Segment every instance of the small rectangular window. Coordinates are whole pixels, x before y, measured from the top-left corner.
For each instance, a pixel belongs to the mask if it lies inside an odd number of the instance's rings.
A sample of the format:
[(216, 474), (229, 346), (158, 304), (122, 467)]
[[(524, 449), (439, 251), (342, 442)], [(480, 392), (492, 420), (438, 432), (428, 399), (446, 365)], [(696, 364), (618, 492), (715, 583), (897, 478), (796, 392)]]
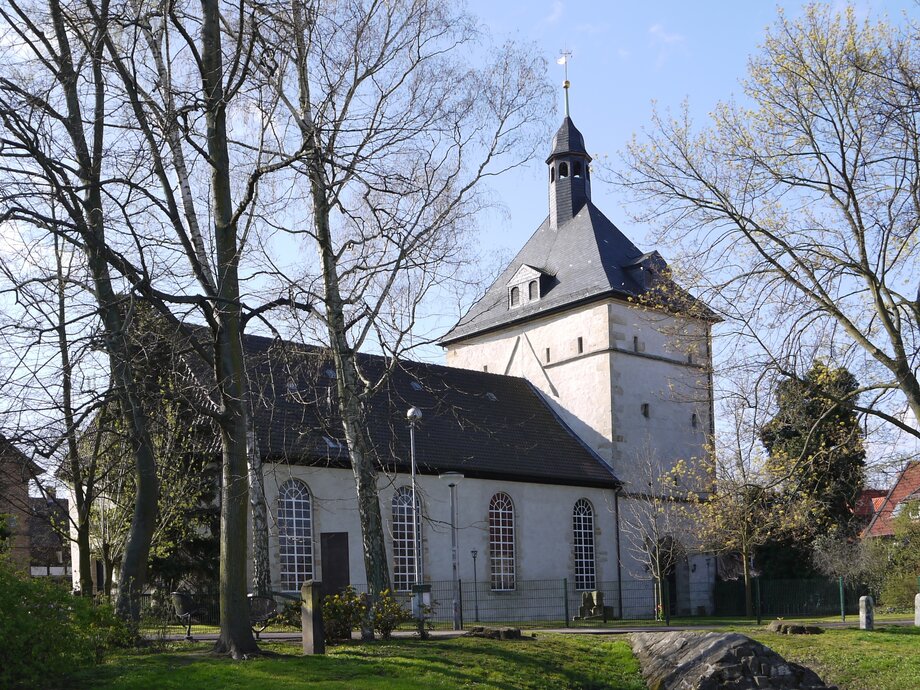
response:
[(489, 366), (485, 365), (483, 367), (483, 372), (488, 373), (488, 367)]
[(693, 364), (693, 354), (692, 352), (688, 352), (687, 355), (687, 363), (689, 364)]
[(634, 352), (639, 352), (639, 340), (638, 336), (634, 336), (633, 339), (633, 348)]
[(583, 352), (583, 338), (578, 336), (577, 341), (577, 350), (578, 354), (582, 354)]
[(551, 361), (550, 348), (546, 348), (545, 353), (545, 360), (548, 364)]
[(698, 428), (699, 424), (699, 419), (697, 414), (693, 412), (691, 419), (691, 424), (694, 429)]
[(641, 412), (643, 416), (647, 418), (650, 417), (650, 408), (649, 403), (642, 403), (641, 408)]

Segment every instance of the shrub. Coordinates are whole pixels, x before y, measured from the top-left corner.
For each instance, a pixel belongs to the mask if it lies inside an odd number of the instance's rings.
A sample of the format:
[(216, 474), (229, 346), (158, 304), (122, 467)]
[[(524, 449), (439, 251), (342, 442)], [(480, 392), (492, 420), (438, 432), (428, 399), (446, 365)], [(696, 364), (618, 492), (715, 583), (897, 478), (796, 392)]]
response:
[[(302, 604), (300, 600), (295, 600), (285, 604), (271, 620), (271, 624), (291, 627), (297, 629), (302, 629)], [(324, 616), (325, 614), (325, 603), (324, 605)]]
[(0, 641), (0, 687), (7, 688), (49, 687), (79, 668), (99, 663), (107, 650), (126, 643), (130, 638), (127, 628), (114, 614), (108, 604), (95, 604), (92, 600), (73, 597), (62, 585), (27, 577), (13, 570), (8, 563), (0, 562)]
[(412, 620), (411, 612), (404, 607), (394, 598), (389, 590), (383, 590), (374, 606), (373, 613), (373, 620), (374, 630), (380, 633), (384, 640), (390, 639), (392, 631), (401, 623)]
[(345, 640), (350, 639), (352, 630), (359, 627), (363, 618), (367, 612), (366, 596), (359, 594), (349, 585), (341, 594), (329, 595), (324, 598), (322, 609), (326, 637), (330, 640)]

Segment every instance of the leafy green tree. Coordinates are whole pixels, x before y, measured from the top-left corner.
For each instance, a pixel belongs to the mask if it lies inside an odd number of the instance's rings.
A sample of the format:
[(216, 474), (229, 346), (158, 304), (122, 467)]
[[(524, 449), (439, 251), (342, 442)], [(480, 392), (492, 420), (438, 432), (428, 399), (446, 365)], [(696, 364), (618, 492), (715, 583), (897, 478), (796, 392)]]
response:
[(805, 498), (809, 505), (815, 531), (834, 531), (846, 536), (855, 536), (856, 527), (854, 508), (865, 481), (865, 455), (863, 435), (855, 407), (858, 382), (845, 367), (833, 368), (817, 360), (802, 380), (790, 378), (780, 382), (776, 389), (777, 414), (760, 430), (760, 437), (769, 454), (766, 465), (767, 473), (789, 496)]

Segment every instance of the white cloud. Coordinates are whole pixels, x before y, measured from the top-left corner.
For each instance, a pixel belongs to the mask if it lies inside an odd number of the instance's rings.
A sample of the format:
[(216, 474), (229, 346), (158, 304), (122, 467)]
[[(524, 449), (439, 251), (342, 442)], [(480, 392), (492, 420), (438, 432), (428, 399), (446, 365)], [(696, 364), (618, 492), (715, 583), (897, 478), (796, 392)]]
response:
[(657, 50), (656, 64), (656, 68), (661, 68), (673, 53), (678, 50), (682, 50), (686, 40), (685, 36), (679, 33), (666, 30), (664, 26), (660, 24), (653, 24), (648, 31), (652, 48)]
[(552, 25), (558, 23), (565, 11), (565, 4), (560, 0), (554, 0), (550, 13), (544, 18), (544, 23)]

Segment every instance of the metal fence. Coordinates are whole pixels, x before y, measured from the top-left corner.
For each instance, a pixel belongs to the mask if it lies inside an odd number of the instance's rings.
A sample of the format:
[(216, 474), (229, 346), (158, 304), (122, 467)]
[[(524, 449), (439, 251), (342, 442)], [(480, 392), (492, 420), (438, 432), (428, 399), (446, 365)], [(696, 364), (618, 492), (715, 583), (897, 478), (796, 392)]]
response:
[[(744, 581), (716, 582), (714, 586), (674, 586), (663, 580), (660, 589), (653, 580), (596, 582), (589, 601), (585, 601), (587, 592), (576, 589), (573, 581), (565, 579), (518, 580), (512, 590), (492, 591), (489, 582), (431, 581), (429, 622), (436, 627), (449, 627), (453, 624), (455, 598), (464, 627), (480, 624), (511, 624), (524, 627), (591, 627), (629, 623), (649, 625), (719, 618), (743, 618), (747, 615)], [(854, 615), (858, 612), (858, 600), (865, 590), (843, 586), (839, 580), (829, 579), (788, 580), (756, 578), (752, 584), (753, 617), (792, 617)], [(164, 621), (174, 617), (170, 595), (148, 594), (141, 598), (141, 619)], [(219, 621), (219, 603), (216, 593), (194, 594), (198, 613), (194, 622), (205, 625), (217, 625)], [(407, 609), (411, 609), (411, 593), (398, 591), (395, 596)], [(353, 585), (357, 592), (367, 592), (366, 585)], [(279, 605), (292, 597), (279, 595)], [(602, 602), (598, 601), (594, 592), (601, 593)]]

